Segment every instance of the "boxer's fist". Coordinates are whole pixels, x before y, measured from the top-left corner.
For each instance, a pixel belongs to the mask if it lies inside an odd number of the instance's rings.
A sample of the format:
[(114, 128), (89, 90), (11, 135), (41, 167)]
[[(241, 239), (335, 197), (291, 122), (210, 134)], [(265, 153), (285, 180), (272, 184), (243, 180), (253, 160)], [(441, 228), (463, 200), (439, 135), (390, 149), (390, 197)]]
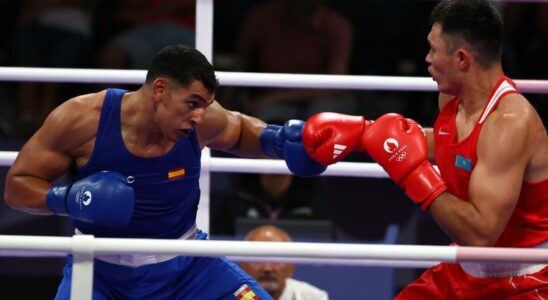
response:
[(374, 160), (378, 162), (390, 176), (406, 193), (412, 200), (426, 210), (431, 203), (442, 193), (447, 190), (446, 184), (427, 159), (427, 141), (421, 127), (414, 121), (397, 114), (386, 114), (372, 124), (362, 138), (362, 146)]
[(361, 150), (361, 140), (363, 134), (372, 122), (360, 116), (355, 116), (327, 112), (315, 114), (308, 119), (303, 131), (303, 142), (306, 152), (315, 160), (325, 165), (329, 165), (337, 162), (343, 159), (351, 152), (355, 150)]
[(300, 120), (289, 120), (282, 126), (269, 124), (263, 131), (260, 136), (261, 150), (267, 155), (274, 158), (283, 158), (292, 173), (299, 176), (313, 176), (318, 175), (324, 172), (327, 167), (316, 162), (309, 157), (305, 151), (302, 142), (302, 134), (304, 122)]
[(96, 173), (70, 184), (65, 184), (53, 185), (47, 193), (46, 202), (49, 209), (56, 214), (63, 215), (69, 215), (71, 218), (96, 224), (108, 227), (125, 227), (130, 223), (133, 211), (135, 199), (133, 188), (127, 183), (126, 178), (116, 172), (103, 171), (103, 172)]

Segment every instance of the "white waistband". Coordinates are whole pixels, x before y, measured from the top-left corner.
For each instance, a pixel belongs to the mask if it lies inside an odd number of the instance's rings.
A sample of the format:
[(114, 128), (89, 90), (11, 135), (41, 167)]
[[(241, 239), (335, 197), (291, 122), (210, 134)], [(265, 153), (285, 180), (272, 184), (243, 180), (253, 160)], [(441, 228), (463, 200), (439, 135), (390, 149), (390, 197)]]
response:
[[(538, 272), (539, 271), (548, 266), (548, 265), (544, 264), (511, 263), (487, 263), (465, 262), (461, 262), (460, 265), (463, 270), (469, 275), (480, 278), (495, 278), (502, 277), (521, 276)], [(548, 248), (548, 242), (545, 242), (532, 248)]]
[[(100, 255), (95, 257), (95, 258), (105, 262), (120, 265), (131, 267), (136, 267), (163, 262), (177, 257), (177, 255), (159, 254), (160, 255), (150, 254), (131, 254), (127, 255)], [(180, 240), (192, 240), (196, 239), (197, 233), (197, 228), (195, 223), (185, 234), (178, 238)], [(77, 229), (75, 229), (75, 234), (84, 234)]]

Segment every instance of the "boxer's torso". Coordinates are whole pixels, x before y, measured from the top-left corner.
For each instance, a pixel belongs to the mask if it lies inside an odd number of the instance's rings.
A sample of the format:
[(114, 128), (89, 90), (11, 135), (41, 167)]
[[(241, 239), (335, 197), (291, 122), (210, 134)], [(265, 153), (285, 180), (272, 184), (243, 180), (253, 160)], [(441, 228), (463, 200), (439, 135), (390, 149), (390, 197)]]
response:
[[(456, 123), (457, 112), (459, 104), (459, 98), (454, 98), (444, 106), (434, 126), (435, 158), (443, 178), (448, 184), (449, 192), (463, 200), (468, 201), (470, 176), (477, 162), (477, 146), (483, 124), (491, 112), (495, 110), (501, 99), (509, 93), (517, 93), (510, 80), (502, 78), (497, 85), (476, 124), (467, 136), (459, 138)], [(548, 238), (548, 206), (544, 205), (548, 199), (548, 178), (537, 182), (523, 182), (519, 200), (509, 221), (496, 245), (497, 246), (529, 247), (542, 243)]]
[(88, 223), (78, 221), (74, 221), (74, 225), (84, 233), (108, 237), (177, 238), (187, 231), (195, 222), (197, 208), (200, 194), (198, 181), (200, 172), (200, 161), (201, 153), (195, 131), (187, 138), (180, 139), (164, 154), (152, 157), (143, 157), (135, 155), (127, 146), (122, 136), (121, 121), (121, 100), (126, 91), (114, 89), (110, 89), (106, 92), (102, 106), (96, 135), (92, 146), (85, 147), (88, 151), (78, 159), (85, 162), (78, 165), (75, 175), (78, 179), (103, 170), (117, 171), (124, 175), (135, 191), (136, 200), (132, 220), (128, 227), (120, 229), (105, 228)]

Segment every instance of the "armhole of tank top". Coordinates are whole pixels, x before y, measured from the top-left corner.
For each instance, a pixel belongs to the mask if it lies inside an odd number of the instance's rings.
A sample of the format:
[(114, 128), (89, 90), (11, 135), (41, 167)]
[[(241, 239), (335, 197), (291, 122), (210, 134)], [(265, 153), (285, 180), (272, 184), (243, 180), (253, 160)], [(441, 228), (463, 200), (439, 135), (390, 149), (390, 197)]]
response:
[(503, 98), (509, 94), (516, 93), (520, 93), (514, 87), (513, 89), (503, 92), (498, 98), (498, 99), (495, 104), (491, 107), (489, 112), (487, 114), (483, 120), (479, 119), (474, 128), (473, 131), (477, 131), (477, 133), (470, 133), (473, 137), (474, 141), (473, 142), (474, 146), (473, 153), (475, 153), (475, 158), (477, 161), (477, 149), (482, 129), (485, 122), (491, 113), (492, 112), (497, 108), (499, 104), (503, 99)]
[(507, 91), (503, 93), (500, 97), (499, 102), (498, 100), (494, 108), (493, 107), (493, 111), (500, 103), (500, 102), (504, 100), (503, 98), (510, 94), (520, 94), (520, 92), (518, 90), (514, 89)]
[(80, 167), (75, 168), (78, 172), (82, 169), (92, 164), (97, 156), (97, 152), (99, 151), (97, 146), (102, 146), (102, 142), (104, 135), (104, 124), (106, 121), (106, 112), (113, 109), (113, 101), (109, 100), (112, 92), (113, 94), (115, 89), (108, 88), (105, 94), (103, 105), (101, 110), (101, 114), (100, 116), (92, 152), (89, 159), (85, 164)]
[(487, 119), (492, 112), (496, 109), (505, 96), (509, 95), (510, 94), (519, 93), (519, 91), (514, 88), (511, 89), (506, 91), (501, 94), (493, 105), (489, 109), (489, 110), (485, 116), (484, 117), (485, 112), (482, 112), (482, 115), (476, 124), (476, 125), (480, 125), (484, 124)]

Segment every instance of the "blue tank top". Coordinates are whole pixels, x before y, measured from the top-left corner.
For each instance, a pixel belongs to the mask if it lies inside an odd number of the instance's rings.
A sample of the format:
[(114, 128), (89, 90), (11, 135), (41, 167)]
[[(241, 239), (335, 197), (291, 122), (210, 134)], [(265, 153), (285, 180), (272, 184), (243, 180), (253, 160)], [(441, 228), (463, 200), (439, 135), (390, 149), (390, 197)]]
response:
[(188, 138), (179, 139), (170, 151), (162, 156), (147, 158), (139, 157), (131, 153), (126, 147), (122, 138), (120, 117), (121, 113), (121, 99), (126, 91), (118, 89), (108, 89), (104, 101), (93, 151), (89, 161), (77, 171), (76, 178), (82, 178), (103, 170), (115, 171), (123, 174), (134, 189), (136, 200), (131, 223), (125, 228), (109, 228), (73, 219), (73, 225), (85, 234), (92, 234), (98, 237), (172, 238), (177, 238), (184, 234), (195, 222), (200, 195), (199, 184), (199, 179), (201, 164), (201, 153), (198, 141), (194, 129)]

